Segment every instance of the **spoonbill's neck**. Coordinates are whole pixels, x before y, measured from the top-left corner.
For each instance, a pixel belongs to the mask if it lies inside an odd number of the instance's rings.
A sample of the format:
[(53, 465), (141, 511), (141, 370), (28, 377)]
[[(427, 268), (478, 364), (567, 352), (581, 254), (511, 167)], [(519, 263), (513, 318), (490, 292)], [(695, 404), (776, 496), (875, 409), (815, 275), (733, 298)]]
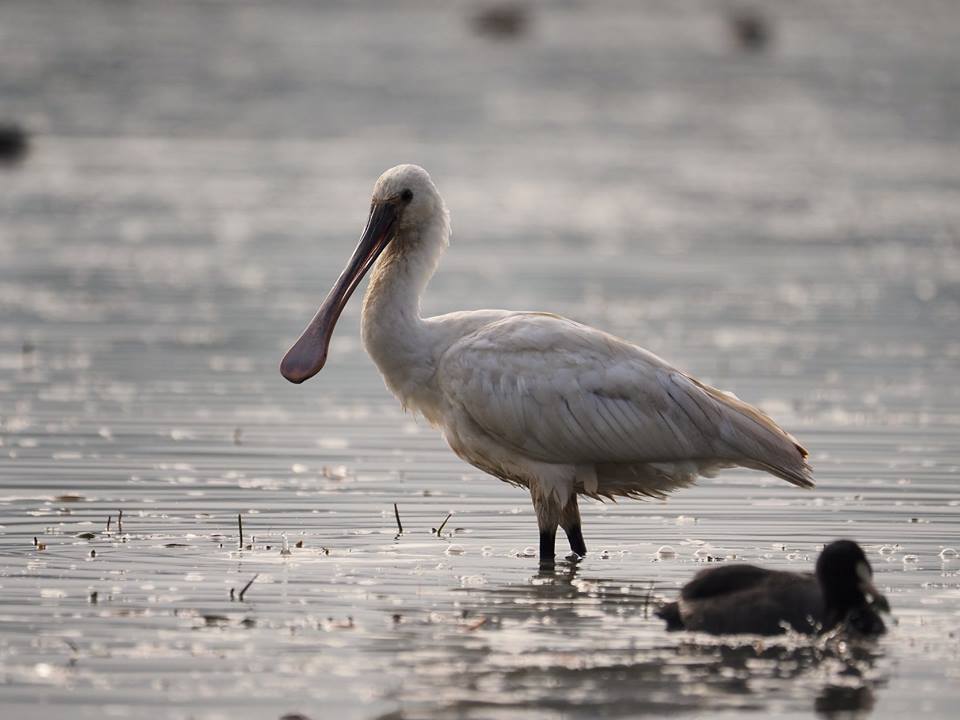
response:
[(419, 405), (417, 396), (425, 391), (434, 371), (435, 353), (433, 338), (420, 313), (420, 299), (449, 241), (449, 225), (446, 212), (441, 210), (420, 225), (398, 229), (394, 238), (373, 267), (368, 287), (364, 296), (362, 314), (362, 337), (366, 350), (378, 367), (391, 391), (406, 405)]

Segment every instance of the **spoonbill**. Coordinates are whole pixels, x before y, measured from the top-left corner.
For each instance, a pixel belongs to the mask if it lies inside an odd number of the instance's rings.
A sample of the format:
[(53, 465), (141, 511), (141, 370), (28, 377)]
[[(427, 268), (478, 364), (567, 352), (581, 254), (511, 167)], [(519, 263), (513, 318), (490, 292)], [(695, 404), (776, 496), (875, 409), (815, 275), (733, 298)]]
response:
[(334, 327), (349, 298), (366, 273), (373, 269), (362, 305), (362, 340), (389, 388), (406, 409), (416, 411), (441, 430), (447, 443), (461, 459), (497, 478), (529, 490), (539, 525), (541, 562), (554, 559), (556, 528), (563, 527), (573, 553), (586, 554), (577, 497), (661, 497), (721, 468), (740, 466), (765, 471), (803, 488), (813, 486), (806, 450), (761, 411), (684, 373), (648, 351), (609, 334), (551, 313), (496, 310), (465, 311), (423, 318), (419, 300), (450, 241), (449, 212), (426, 170), (406, 163), (387, 170), (375, 183), (367, 224), (350, 260), (306, 329), (280, 362), (283, 377), (300, 384), (323, 369)]
[(700, 631), (716, 634), (735, 634), (744, 633), (774, 635), (783, 633), (787, 627), (804, 634), (826, 632), (839, 625), (861, 635), (880, 635), (886, 630), (879, 612), (890, 612), (889, 602), (874, 586), (872, 569), (861, 547), (853, 540), (837, 540), (826, 546), (818, 558), (814, 574), (770, 570), (747, 564), (725, 565), (703, 570), (682, 588), (679, 600), (665, 605), (656, 612), (666, 621), (668, 629)]

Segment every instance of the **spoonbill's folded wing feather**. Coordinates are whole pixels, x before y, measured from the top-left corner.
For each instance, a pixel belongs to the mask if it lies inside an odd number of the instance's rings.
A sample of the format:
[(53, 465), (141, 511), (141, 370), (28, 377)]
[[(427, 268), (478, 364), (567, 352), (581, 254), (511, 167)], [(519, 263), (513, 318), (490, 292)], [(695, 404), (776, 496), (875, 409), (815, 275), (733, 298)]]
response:
[(741, 465), (766, 470), (798, 486), (812, 486), (805, 450), (763, 413), (731, 396), (703, 384), (677, 370), (653, 354), (607, 334), (555, 315), (540, 313), (517, 313), (486, 325), (453, 344), (440, 358), (437, 376), (447, 400), (461, 407), (483, 431), (508, 447), (538, 461), (575, 464), (631, 464), (699, 460)]

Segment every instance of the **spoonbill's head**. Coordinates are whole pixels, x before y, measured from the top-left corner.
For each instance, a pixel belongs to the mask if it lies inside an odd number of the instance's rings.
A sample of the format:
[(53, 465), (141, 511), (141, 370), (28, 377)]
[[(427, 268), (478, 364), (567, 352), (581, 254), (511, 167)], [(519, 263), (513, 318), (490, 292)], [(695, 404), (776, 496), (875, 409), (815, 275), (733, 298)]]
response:
[(844, 611), (860, 607), (871, 607), (879, 611), (890, 612), (889, 604), (885, 596), (878, 591), (874, 584), (872, 567), (862, 549), (856, 542), (849, 540), (837, 540), (826, 546), (819, 557), (816, 566), (816, 574), (823, 591), (828, 606), (840, 611)]
[(378, 206), (388, 212), (391, 207), (396, 214), (397, 226), (400, 230), (416, 229), (428, 223), (440, 213), (445, 212), (443, 202), (437, 189), (428, 173), (422, 167), (411, 164), (402, 164), (385, 171), (375, 184), (371, 200), (371, 214)]
[(436, 219), (446, 217), (446, 211), (442, 200), (428, 173), (418, 165), (404, 164), (392, 168), (383, 173), (375, 184), (367, 223), (353, 255), (311, 322), (281, 362), (281, 373), (289, 382), (300, 383), (312, 377), (324, 367), (335, 324), (356, 287), (380, 255), (393, 243), (411, 244), (420, 241), (421, 235), (418, 231)]

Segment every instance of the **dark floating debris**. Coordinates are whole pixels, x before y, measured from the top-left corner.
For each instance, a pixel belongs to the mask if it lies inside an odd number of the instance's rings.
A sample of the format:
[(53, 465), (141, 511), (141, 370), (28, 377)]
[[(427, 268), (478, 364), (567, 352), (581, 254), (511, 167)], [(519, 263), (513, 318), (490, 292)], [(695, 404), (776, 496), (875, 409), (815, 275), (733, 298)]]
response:
[(237, 518), (238, 522), (239, 536), (239, 550), (243, 551), (243, 536), (242, 515), (238, 512)]
[(498, 40), (514, 40), (526, 34), (530, 28), (531, 20), (530, 8), (524, 3), (518, 2), (498, 2), (486, 5), (475, 12), (471, 19), (471, 24), (476, 34)]
[(213, 614), (202, 614), (202, 618), (207, 626), (216, 627), (220, 627), (228, 625), (230, 621), (229, 617), (223, 615)]
[(397, 521), (398, 532), (396, 537), (399, 538), (403, 533), (403, 529), (400, 518), (397, 504), (395, 502), (393, 505), (395, 513), (396, 523)]
[(122, 527), (123, 513), (122, 509), (118, 511), (118, 533), (122, 533), (123, 532)]
[(731, 10), (727, 17), (727, 21), (732, 37), (738, 48), (746, 52), (757, 53), (765, 51), (772, 41), (772, 29), (770, 21), (758, 10), (754, 8), (741, 7)]
[(72, 494), (65, 494), (63, 495), (59, 495), (54, 498), (55, 502), (72, 503), (83, 502), (86, 500), (83, 496)]
[(21, 163), (28, 154), (30, 145), (29, 136), (26, 130), (17, 123), (9, 122), (0, 122), (0, 165), (12, 166)]
[(25, 371), (32, 370), (36, 367), (36, 346), (32, 343), (28, 341), (23, 341), (21, 348), (21, 369)]

